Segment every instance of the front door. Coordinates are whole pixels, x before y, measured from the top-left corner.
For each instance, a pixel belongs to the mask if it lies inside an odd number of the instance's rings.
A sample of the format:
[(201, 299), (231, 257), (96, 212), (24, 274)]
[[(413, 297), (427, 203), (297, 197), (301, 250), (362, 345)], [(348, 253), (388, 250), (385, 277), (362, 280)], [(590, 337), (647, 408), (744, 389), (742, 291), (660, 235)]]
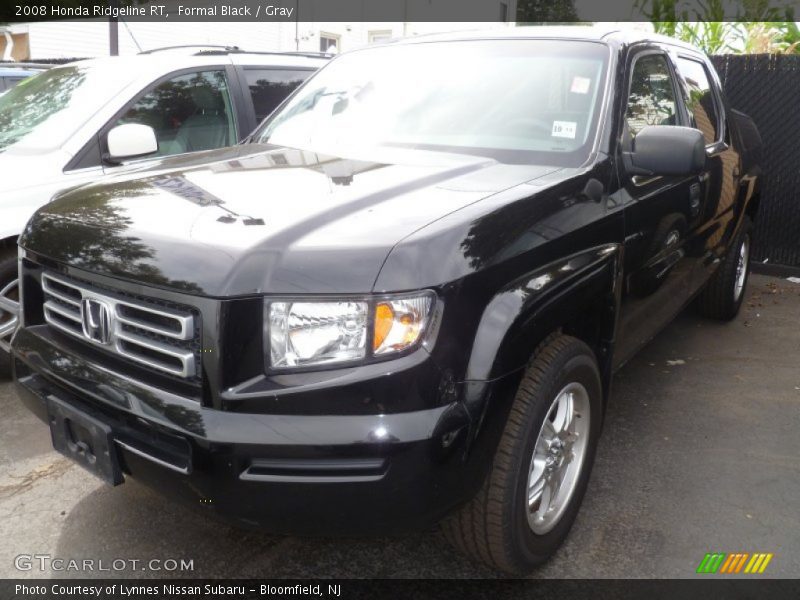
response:
[[(614, 365), (622, 364), (674, 317), (688, 300), (693, 266), (696, 261), (688, 243), (694, 218), (692, 212), (702, 193), (699, 177), (669, 176), (653, 177), (631, 176), (625, 173), (620, 160), (620, 186), (618, 202), (624, 207), (626, 236), (625, 243), (624, 284)], [(634, 136), (643, 128), (650, 125), (684, 125), (685, 118), (671, 61), (663, 51), (648, 49), (633, 55), (628, 71), (629, 90), (622, 127), (620, 150), (629, 150)]]

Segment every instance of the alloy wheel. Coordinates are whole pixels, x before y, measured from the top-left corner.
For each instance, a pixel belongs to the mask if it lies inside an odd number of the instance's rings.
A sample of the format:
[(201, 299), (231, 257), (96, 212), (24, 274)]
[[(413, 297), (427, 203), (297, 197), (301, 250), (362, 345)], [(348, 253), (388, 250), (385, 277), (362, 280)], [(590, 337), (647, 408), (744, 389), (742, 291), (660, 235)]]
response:
[(18, 314), (4, 309), (4, 305), (14, 307), (18, 312), (19, 293), (18, 284), (18, 280), (14, 279), (3, 286), (0, 290), (0, 349), (8, 350), (9, 341), (18, 324)]
[(571, 382), (559, 392), (548, 411), (537, 438), (531, 460), (526, 491), (527, 518), (529, 527), (535, 534), (542, 535), (552, 530), (562, 517), (576, 488), (588, 448), (590, 408), (588, 391), (581, 383)]
[(734, 290), (734, 300), (738, 302), (744, 290), (746, 282), (749, 265), (749, 250), (750, 240), (749, 236), (746, 235), (739, 249)]

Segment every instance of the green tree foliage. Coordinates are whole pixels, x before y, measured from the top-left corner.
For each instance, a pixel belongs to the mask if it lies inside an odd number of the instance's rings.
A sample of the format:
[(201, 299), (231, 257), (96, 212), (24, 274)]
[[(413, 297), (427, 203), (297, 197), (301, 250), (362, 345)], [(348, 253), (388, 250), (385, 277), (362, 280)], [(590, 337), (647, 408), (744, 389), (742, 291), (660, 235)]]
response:
[(519, 0), (517, 7), (517, 23), (522, 25), (526, 24), (543, 23), (553, 24), (558, 23), (574, 23), (579, 21), (577, 13), (574, 6), (574, 0)]
[(797, 52), (800, 47), (800, 31), (794, 21), (794, 12), (791, 6), (775, 7), (770, 0), (743, 0), (739, 3), (728, 0), (699, 0), (690, 2), (678, 0), (640, 0), (636, 5), (637, 9), (650, 20), (656, 32), (683, 40), (697, 46), (709, 54), (732, 53), (736, 52), (757, 53)]

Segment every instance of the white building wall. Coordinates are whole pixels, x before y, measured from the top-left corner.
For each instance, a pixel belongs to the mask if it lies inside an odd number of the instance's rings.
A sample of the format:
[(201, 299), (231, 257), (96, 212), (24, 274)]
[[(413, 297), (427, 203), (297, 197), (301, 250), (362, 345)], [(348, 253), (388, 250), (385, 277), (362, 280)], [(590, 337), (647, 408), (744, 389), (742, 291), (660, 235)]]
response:
[[(142, 50), (185, 44), (208, 44), (239, 47), (250, 51), (320, 51), (320, 33), (338, 35), (340, 52), (354, 49), (369, 44), (370, 33), (389, 33), (394, 38), (446, 31), (471, 30), (490, 27), (509, 26), (497, 23), (425, 23), (369, 22), (348, 23), (334, 22), (281, 22), (277, 23), (235, 22), (192, 22), (170, 23), (140, 22), (119, 22), (119, 47), (121, 55), (134, 54)], [(85, 58), (109, 55), (109, 24), (103, 21), (60, 21), (27, 24), (32, 60), (58, 58)]]
[[(283, 41), (286, 37), (294, 39), (294, 24), (275, 23), (184, 22), (179, 24), (143, 22), (119, 23), (119, 44), (120, 54), (134, 54), (142, 50), (182, 44), (208, 44), (237, 46), (250, 50), (288, 50)], [(50, 58), (94, 57), (109, 55), (109, 26), (107, 22), (83, 21), (53, 22), (29, 23), (28, 28), (32, 60)]]

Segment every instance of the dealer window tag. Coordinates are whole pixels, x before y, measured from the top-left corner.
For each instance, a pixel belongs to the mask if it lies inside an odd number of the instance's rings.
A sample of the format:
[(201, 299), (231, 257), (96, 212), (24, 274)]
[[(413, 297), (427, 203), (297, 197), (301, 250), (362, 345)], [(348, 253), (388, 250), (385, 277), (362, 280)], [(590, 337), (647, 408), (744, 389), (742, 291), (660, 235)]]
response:
[(576, 139), (577, 122), (558, 121), (554, 121), (551, 134), (551, 137), (557, 137), (571, 139)]

